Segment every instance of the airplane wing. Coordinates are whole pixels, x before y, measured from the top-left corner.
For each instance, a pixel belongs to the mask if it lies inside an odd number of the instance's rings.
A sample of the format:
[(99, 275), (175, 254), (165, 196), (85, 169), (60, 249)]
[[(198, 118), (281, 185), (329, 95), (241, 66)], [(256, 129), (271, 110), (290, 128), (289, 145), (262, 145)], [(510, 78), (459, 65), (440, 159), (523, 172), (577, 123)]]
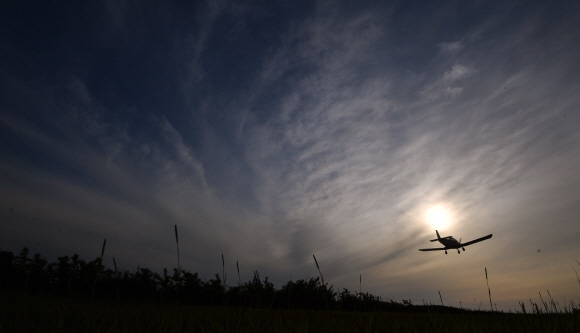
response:
[(424, 249), (419, 249), (419, 251), (431, 251), (446, 250), (446, 248), (428, 248)]
[(479, 242), (489, 239), (492, 237), (492, 234), (490, 234), (488, 235), (474, 240), (464, 243), (462, 243), (461, 246), (466, 246)]

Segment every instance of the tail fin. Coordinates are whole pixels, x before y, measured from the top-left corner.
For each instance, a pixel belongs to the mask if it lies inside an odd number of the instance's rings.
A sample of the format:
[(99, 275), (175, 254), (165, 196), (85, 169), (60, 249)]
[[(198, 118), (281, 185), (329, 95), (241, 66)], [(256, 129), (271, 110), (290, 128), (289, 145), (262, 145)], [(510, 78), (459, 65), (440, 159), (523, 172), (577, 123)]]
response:
[(436, 229), (437, 238), (435, 239), (430, 240), (430, 242), (435, 242), (441, 240), (441, 238), (437, 230)]

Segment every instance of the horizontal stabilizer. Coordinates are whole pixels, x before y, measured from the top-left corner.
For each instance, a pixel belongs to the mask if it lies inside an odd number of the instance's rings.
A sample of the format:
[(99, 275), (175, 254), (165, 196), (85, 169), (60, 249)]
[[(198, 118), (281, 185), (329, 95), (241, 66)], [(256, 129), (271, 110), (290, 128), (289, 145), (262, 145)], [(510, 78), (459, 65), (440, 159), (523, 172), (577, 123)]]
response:
[[(451, 236), (447, 236), (445, 237), (441, 237), (441, 239), (448, 239), (453, 237)], [(440, 240), (438, 239), (432, 239), (434, 240), (430, 240), (430, 242), (434, 242)]]

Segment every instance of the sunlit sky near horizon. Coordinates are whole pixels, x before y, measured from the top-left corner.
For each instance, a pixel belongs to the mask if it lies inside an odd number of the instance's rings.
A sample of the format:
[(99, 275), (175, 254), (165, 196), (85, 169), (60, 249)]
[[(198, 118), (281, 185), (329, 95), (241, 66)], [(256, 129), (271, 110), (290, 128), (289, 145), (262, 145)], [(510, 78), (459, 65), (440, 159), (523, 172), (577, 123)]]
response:
[[(249, 280), (256, 269), (279, 287), (290, 280), (319, 276), (312, 255), (316, 256), (327, 283), (357, 292), (362, 274), (362, 291), (392, 299), (439, 303), (439, 290), (446, 305), (476, 307), (489, 301), (484, 271), (487, 266), (493, 301), (502, 309), (512, 309), (548, 290), (556, 300), (580, 300), (580, 285), (572, 267), (580, 269), (580, 176), (580, 5), (578, 1), (446, 1), (326, 2), (322, 1), (184, 2), (113, 1), (34, 3), (4, 2), (0, 7), (0, 248), (17, 253), (24, 245), (50, 259), (75, 253), (88, 260), (98, 256), (106, 237), (105, 265), (112, 266), (112, 256), (120, 267), (133, 271), (138, 265), (158, 271), (177, 266), (174, 225), (178, 226), (182, 267), (208, 280), (221, 270), (221, 253), (232, 282), (238, 260), (243, 281)], [(416, 249), (434, 246), (435, 228), (464, 242), (492, 233), (492, 239), (466, 247), (465, 253), (420, 252)], [(432, 221), (435, 214), (447, 221)]]

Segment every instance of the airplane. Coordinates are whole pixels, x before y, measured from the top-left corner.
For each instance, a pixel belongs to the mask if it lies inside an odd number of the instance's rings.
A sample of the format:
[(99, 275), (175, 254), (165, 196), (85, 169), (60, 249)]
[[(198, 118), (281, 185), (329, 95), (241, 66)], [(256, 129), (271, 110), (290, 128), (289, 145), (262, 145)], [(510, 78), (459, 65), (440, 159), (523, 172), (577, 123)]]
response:
[(448, 249), (457, 249), (458, 253), (460, 253), (460, 247), (464, 252), (465, 250), (464, 246), (466, 246), (492, 238), (492, 234), (464, 243), (461, 243), (461, 239), (458, 241), (452, 236), (441, 237), (436, 229), (437, 238), (429, 241), (432, 242), (438, 241), (446, 247), (440, 248), (433, 248), (419, 249), (419, 251), (433, 251), (444, 250), (446, 255)]

